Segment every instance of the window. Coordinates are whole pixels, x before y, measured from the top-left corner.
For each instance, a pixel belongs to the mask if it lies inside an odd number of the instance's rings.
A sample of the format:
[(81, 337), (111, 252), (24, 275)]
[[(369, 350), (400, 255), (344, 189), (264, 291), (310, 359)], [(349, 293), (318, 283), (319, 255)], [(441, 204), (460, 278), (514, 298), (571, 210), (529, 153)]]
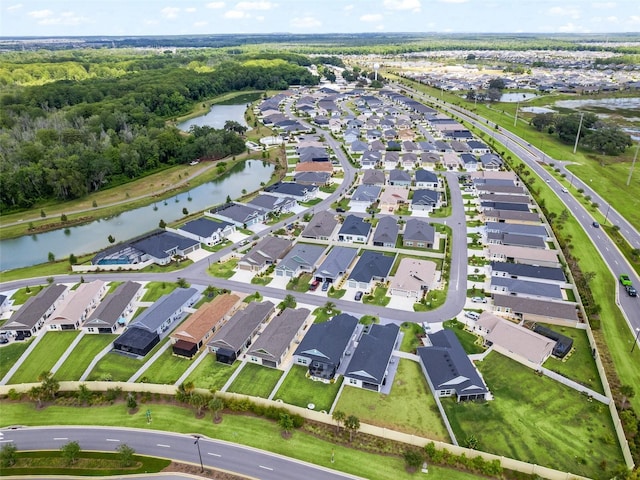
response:
[(297, 359), (297, 363), (303, 365), (307, 365), (308, 363), (308, 359), (300, 357)]
[(352, 378), (349, 378), (349, 382), (351, 385), (355, 385), (357, 384), (357, 380)]

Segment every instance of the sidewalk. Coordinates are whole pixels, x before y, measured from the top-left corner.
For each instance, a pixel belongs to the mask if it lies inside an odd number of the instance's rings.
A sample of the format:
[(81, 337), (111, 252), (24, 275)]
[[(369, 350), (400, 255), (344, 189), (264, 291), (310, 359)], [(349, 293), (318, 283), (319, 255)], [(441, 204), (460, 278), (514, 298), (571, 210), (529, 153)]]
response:
[(36, 337), (18, 360), (11, 368), (4, 377), (0, 381), (0, 385), (6, 385), (11, 378), (24, 362), (35, 348), (48, 331), (43, 329)]
[(75, 348), (84, 336), (87, 333), (82, 329), (79, 334), (61, 356), (52, 368), (51, 373), (55, 374)]

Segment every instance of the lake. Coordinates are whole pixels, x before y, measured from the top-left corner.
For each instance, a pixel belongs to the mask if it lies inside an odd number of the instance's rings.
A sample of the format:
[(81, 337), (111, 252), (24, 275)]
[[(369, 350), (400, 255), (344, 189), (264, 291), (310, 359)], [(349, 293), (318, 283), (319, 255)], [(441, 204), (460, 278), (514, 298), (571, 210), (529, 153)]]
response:
[(555, 102), (555, 105), (566, 108), (576, 109), (582, 107), (596, 107), (614, 110), (619, 109), (640, 109), (640, 97), (627, 97), (625, 98), (612, 98), (592, 99), (570, 100), (564, 100)]
[(532, 93), (503, 93), (499, 100), (500, 102), (509, 103), (513, 103), (525, 101), (532, 99), (537, 97), (537, 95)]

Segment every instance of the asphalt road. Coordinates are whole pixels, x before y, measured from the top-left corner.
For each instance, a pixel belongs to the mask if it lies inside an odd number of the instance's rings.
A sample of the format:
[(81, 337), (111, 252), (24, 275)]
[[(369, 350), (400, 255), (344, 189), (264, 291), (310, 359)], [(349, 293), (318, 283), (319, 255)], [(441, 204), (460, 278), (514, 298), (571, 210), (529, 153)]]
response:
[[(257, 479), (268, 480), (325, 480), (356, 479), (361, 478), (332, 470), (254, 448), (206, 438), (201, 436), (197, 444), (194, 436), (161, 431), (103, 427), (23, 427), (14, 430), (8, 429), (1, 430), (0, 445), (12, 441), (19, 450), (57, 450), (63, 445), (71, 441), (78, 441), (82, 450), (113, 451), (120, 445), (125, 444), (133, 448), (136, 453), (196, 464), (200, 463), (198, 452), (199, 445), (203, 466), (231, 471)], [(335, 456), (338, 465), (340, 461), (339, 451)]]

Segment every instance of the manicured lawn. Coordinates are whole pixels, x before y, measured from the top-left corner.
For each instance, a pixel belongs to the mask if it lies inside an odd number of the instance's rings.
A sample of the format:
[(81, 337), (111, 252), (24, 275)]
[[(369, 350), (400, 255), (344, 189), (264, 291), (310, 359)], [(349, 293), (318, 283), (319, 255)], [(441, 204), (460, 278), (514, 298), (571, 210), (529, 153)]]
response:
[(400, 349), (402, 351), (410, 353), (415, 353), (416, 348), (421, 345), (419, 338), (417, 338), (417, 335), (424, 334), (424, 329), (418, 324), (410, 322), (405, 322), (401, 324), (401, 331), (404, 333), (401, 344)]
[(455, 320), (450, 320), (443, 323), (444, 328), (450, 329), (454, 332), (467, 354), (478, 354), (484, 352), (485, 350), (480, 341), (478, 336), (475, 335), (464, 329), (464, 324)]
[(328, 313), (324, 307), (317, 307), (312, 313), (315, 317), (314, 323), (321, 323), (326, 321), (341, 313), (341, 311), (337, 309), (332, 309), (331, 313)]
[[(149, 405), (153, 412), (153, 423), (148, 425), (145, 414), (146, 408), (141, 408), (135, 415), (129, 415), (123, 403), (107, 406), (97, 406), (89, 408), (79, 408), (52, 406), (39, 410), (31, 403), (15, 403), (1, 402), (0, 406), (3, 414), (0, 420), (1, 425), (92, 425), (119, 426), (126, 425), (133, 428), (163, 430), (186, 434), (195, 433), (231, 442), (243, 444), (341, 471), (373, 480), (384, 480), (391, 479), (408, 480), (418, 478), (405, 472), (403, 460), (398, 457), (365, 453), (355, 449), (338, 446), (331, 442), (318, 439), (301, 431), (295, 431), (290, 439), (286, 440), (281, 437), (279, 428), (276, 423), (252, 416), (223, 414), (223, 422), (214, 425), (210, 416), (196, 420), (192, 408), (184, 408), (161, 404)], [(477, 476), (429, 465), (429, 480), (474, 480)], [(334, 463), (330, 462), (331, 452), (335, 450)]]
[[(28, 279), (42, 277), (47, 277), (55, 275), (63, 275), (71, 272), (71, 267), (67, 259), (62, 259), (57, 261), (44, 263), (32, 266), (24, 267), (2, 272), (2, 281), (7, 282), (22, 279)], [(82, 264), (93, 258), (94, 254), (82, 256), (78, 256), (78, 264)]]
[(223, 263), (215, 263), (211, 265), (208, 269), (208, 273), (215, 277), (224, 278), (229, 279), (235, 272), (234, 270), (239, 260), (237, 259), (231, 259)]
[(312, 275), (309, 273), (304, 273), (299, 276), (293, 279), (286, 284), (286, 289), (289, 290), (301, 293), (306, 293), (309, 289), (310, 283), (312, 279)]
[(386, 395), (371, 391), (349, 386), (344, 387), (335, 410), (344, 411), (348, 415), (354, 414), (363, 422), (408, 433), (422, 436), (436, 440), (449, 441), (449, 437), (432, 395), (418, 363), (401, 358), (390, 394)]
[(167, 348), (156, 361), (146, 370), (138, 381), (139, 382), (159, 384), (174, 384), (186, 370), (190, 366), (192, 361), (185, 358), (173, 355), (171, 347)]
[(573, 346), (573, 350), (569, 356), (562, 360), (551, 357), (545, 362), (543, 366), (560, 374), (584, 385), (604, 395), (604, 392), (591, 350), (586, 331), (572, 328), (568, 328), (551, 325), (545, 325), (545, 326), (574, 340)]
[(388, 289), (383, 287), (375, 287), (375, 288), (371, 295), (364, 295), (362, 301), (363, 303), (381, 306), (385, 306), (390, 302), (390, 297), (386, 296)]
[(37, 382), (38, 377), (41, 373), (50, 371), (60, 357), (78, 335), (80, 331), (71, 331), (69, 332), (47, 332), (44, 337), (29, 355), (26, 360), (18, 370), (11, 378), (9, 382), (13, 384), (24, 383)]
[(141, 301), (150, 302), (155, 302), (162, 296), (170, 293), (177, 288), (177, 284), (169, 282), (148, 282), (145, 287), (146, 291)]
[(126, 381), (139, 369), (144, 365), (144, 362), (151, 358), (169, 339), (168, 336), (158, 344), (142, 359), (126, 356), (112, 351), (102, 358), (93, 369), (88, 377), (88, 381), (97, 380), (101, 380), (108, 379), (114, 381)]
[(597, 401), (588, 401), (587, 397), (547, 377), (539, 376), (533, 371), (493, 351), (478, 366), (495, 400), (484, 403), (457, 403), (452, 398), (442, 402), (460, 444), (471, 435), (475, 435), (479, 443), (479, 449), (540, 465), (593, 478), (610, 478), (611, 474), (601, 470), (599, 464), (605, 459), (609, 469), (623, 463), (608, 409)]
[(281, 370), (274, 369), (251, 363), (247, 363), (235, 379), (227, 391), (248, 395), (266, 398), (268, 397), (283, 373)]
[(306, 378), (307, 368), (299, 365), (294, 365), (290, 370), (286, 378), (274, 397), (274, 399), (280, 399), (284, 402), (305, 408), (312, 402), (315, 406), (314, 410), (319, 411), (329, 411), (339, 389), (342, 378), (337, 378), (335, 383), (331, 384), (326, 384), (322, 382), (316, 382)]
[[(43, 285), (26, 287), (17, 290), (11, 298), (14, 302), (14, 305), (21, 305), (25, 303), (29, 298), (34, 297), (46, 286)], [(3, 282), (4, 280), (4, 272), (3, 274)]]
[(16, 342), (0, 347), (0, 379), (2, 379), (21, 356), (28, 347), (32, 339), (28, 341)]
[(251, 280), (251, 284), (258, 285), (266, 286), (267, 285), (273, 280), (273, 276), (261, 276), (255, 275)]
[(115, 334), (99, 334), (97, 335), (85, 335), (80, 341), (76, 347), (66, 360), (61, 366), (55, 374), (55, 378), (59, 380), (78, 380), (87, 368), (95, 356), (114, 340), (118, 336)]
[(239, 366), (241, 362), (236, 362), (232, 365), (223, 364), (215, 361), (215, 357), (211, 354), (207, 354), (205, 358), (191, 374), (188, 378), (188, 381), (192, 381), (197, 388), (204, 388), (212, 390), (220, 390), (233, 373)]

